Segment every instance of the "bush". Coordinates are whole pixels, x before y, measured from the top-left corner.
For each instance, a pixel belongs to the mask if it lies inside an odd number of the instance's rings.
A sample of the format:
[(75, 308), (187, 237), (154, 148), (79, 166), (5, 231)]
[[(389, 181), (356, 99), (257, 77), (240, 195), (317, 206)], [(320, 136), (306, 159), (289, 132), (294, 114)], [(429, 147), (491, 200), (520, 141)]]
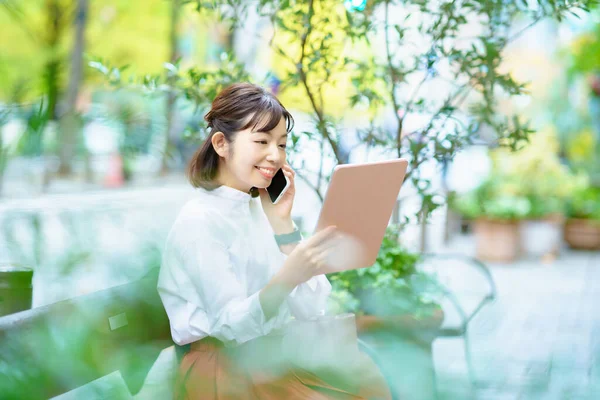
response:
[(508, 193), (506, 185), (499, 181), (491, 178), (472, 191), (462, 195), (458, 195), (454, 194), (449, 197), (449, 204), (451, 208), (468, 219), (486, 218), (493, 219), (508, 220), (523, 219), (529, 215), (531, 208), (531, 203), (526, 197)]
[(430, 311), (440, 308), (436, 302), (439, 291), (436, 278), (432, 275), (417, 270), (417, 265), (420, 259), (419, 255), (406, 250), (399, 245), (396, 239), (399, 228), (393, 226), (388, 228), (375, 264), (371, 267), (335, 273), (328, 276), (333, 288), (331, 299), (331, 306), (334, 312), (353, 312), (357, 314), (388, 315), (413, 314), (417, 316), (428, 315)]
[(582, 187), (575, 191), (574, 191), (572, 196), (567, 203), (566, 209), (566, 213), (569, 218), (591, 219), (600, 221), (600, 188), (587, 186), (588, 187)]

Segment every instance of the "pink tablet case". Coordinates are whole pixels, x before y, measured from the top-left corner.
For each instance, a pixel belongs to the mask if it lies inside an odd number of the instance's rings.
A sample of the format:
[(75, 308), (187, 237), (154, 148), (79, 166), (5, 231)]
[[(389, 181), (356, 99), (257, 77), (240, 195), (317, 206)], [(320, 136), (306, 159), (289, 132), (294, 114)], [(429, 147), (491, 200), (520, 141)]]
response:
[(315, 231), (319, 231), (330, 225), (336, 225), (339, 231), (343, 232), (350, 240), (346, 242), (345, 249), (332, 260), (330, 269), (326, 273), (372, 266), (375, 262), (380, 248), (405, 176), (408, 163), (407, 159), (396, 159), (394, 160), (357, 164), (346, 164), (336, 166), (328, 189)]

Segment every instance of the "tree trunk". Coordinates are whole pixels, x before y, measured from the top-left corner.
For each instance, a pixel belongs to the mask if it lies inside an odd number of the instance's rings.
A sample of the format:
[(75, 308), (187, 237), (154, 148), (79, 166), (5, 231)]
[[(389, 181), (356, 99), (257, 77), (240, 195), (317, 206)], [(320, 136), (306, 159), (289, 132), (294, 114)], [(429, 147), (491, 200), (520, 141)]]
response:
[[(160, 174), (164, 176), (168, 173), (168, 159), (173, 148), (172, 139), (174, 123), (176, 96), (173, 90), (170, 90), (167, 95), (166, 102), (166, 114), (165, 145), (163, 150)], [(177, 26), (178, 28), (181, 12), (181, 0), (171, 0), (172, 4), (171, 11), (170, 30), (169, 41), (170, 55), (169, 62), (174, 64), (180, 56), (177, 45)]]
[(73, 159), (81, 126), (77, 112), (76, 106), (83, 74), (83, 55), (85, 44), (85, 29), (87, 20), (88, 6), (88, 0), (77, 0), (77, 7), (75, 17), (74, 47), (71, 56), (71, 71), (69, 84), (66, 95), (65, 101), (66, 109), (64, 114), (61, 119), (60, 130), (59, 134), (60, 140), (60, 144), (59, 155), (60, 161), (58, 173), (62, 176), (68, 176), (72, 174), (72, 167), (71, 163)]
[[(400, 225), (401, 221), (401, 203), (400, 199), (397, 199), (394, 206), (392, 213), (391, 224), (392, 226), (396, 226)], [(393, 235), (393, 239), (398, 243), (400, 243), (400, 233), (399, 231), (397, 235)]]
[[(2, 121), (0, 121), (0, 197), (2, 197), (3, 190), (4, 174), (5, 169), (7, 164), (8, 152), (9, 151), (4, 149), (3, 136)], [(2, 117), (1, 115), (0, 118)]]
[(427, 236), (428, 231), (427, 220), (428, 211), (427, 207), (424, 207), (420, 216), (420, 252), (423, 253), (428, 249)]
[(55, 120), (57, 117), (57, 106), (59, 94), (59, 78), (61, 65), (61, 61), (58, 56), (58, 49), (59, 43), (64, 27), (63, 21), (64, 17), (64, 10), (60, 5), (58, 0), (47, 0), (45, 4), (46, 12), (46, 30), (47, 34), (44, 38), (45, 45), (47, 50), (50, 55), (45, 65), (44, 72), (44, 81), (47, 98), (47, 115), (49, 120)]

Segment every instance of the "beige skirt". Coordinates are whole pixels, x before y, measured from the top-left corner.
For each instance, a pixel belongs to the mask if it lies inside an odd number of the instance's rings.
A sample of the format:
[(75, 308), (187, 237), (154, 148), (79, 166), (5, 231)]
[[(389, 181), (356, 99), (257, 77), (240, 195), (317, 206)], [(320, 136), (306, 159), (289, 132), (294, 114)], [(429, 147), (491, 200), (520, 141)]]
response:
[(182, 400), (194, 400), (205, 399), (218, 400), (249, 399), (272, 400), (290, 399), (297, 400), (356, 399), (391, 399), (390, 391), (382, 375), (373, 361), (365, 353), (360, 353), (360, 360), (345, 371), (326, 371), (312, 372), (295, 366), (281, 355), (281, 337), (276, 335), (258, 338), (235, 348), (227, 348), (219, 341), (213, 338), (206, 338), (192, 344), (190, 349), (183, 358), (178, 371), (173, 399)]

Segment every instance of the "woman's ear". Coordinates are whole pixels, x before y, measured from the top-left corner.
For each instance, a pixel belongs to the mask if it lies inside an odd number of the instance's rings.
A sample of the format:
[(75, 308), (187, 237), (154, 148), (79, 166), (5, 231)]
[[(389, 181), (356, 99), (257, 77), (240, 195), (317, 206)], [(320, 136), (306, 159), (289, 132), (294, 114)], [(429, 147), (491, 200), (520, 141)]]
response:
[(224, 134), (221, 132), (217, 132), (212, 135), (211, 140), (212, 145), (216, 153), (221, 157), (225, 158), (228, 153), (228, 143), (226, 139)]

